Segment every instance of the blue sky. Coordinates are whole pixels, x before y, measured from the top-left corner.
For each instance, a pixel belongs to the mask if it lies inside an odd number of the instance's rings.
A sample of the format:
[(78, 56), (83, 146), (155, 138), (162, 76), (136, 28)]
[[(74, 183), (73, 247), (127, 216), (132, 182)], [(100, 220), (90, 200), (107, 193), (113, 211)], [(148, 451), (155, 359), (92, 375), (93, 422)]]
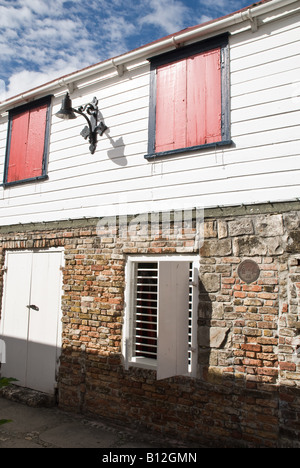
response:
[(251, 4), (251, 0), (83, 0), (0, 0), (0, 101), (40, 85), (51, 80), (131, 50), (190, 26), (196, 25), (234, 12)]

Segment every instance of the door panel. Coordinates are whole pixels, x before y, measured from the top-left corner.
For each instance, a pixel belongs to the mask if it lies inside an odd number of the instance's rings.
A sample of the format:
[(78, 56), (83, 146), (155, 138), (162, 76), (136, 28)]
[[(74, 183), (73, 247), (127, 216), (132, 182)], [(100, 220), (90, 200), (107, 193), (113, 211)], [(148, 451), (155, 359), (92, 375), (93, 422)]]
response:
[(60, 278), (61, 252), (42, 252), (33, 254), (30, 305), (36, 306), (38, 310), (34, 308), (30, 308), (30, 324), (28, 334), (28, 362), (31, 364), (27, 366), (27, 386), (49, 392), (55, 376), (57, 356), (58, 336), (58, 325), (60, 305), (60, 295), (61, 283)]
[(13, 377), (18, 378), (18, 382), (21, 386), (25, 385), (26, 378), (27, 341), (28, 329), (29, 311), (26, 306), (29, 300), (31, 276), (31, 256), (24, 252), (7, 252), (6, 262), (6, 266), (10, 265), (5, 274), (5, 283), (1, 323), (1, 337), (4, 341), (6, 346), (6, 357), (7, 363), (1, 365), (1, 374), (7, 377)]
[(3, 317), (1, 321), (1, 332), (7, 347), (6, 363), (1, 371), (2, 375), (17, 378), (19, 385), (50, 393), (54, 393), (55, 383), (55, 377), (60, 340), (59, 328), (60, 318), (61, 277), (62, 251), (40, 251), (38, 252), (11, 252), (7, 254), (7, 270), (5, 283)]

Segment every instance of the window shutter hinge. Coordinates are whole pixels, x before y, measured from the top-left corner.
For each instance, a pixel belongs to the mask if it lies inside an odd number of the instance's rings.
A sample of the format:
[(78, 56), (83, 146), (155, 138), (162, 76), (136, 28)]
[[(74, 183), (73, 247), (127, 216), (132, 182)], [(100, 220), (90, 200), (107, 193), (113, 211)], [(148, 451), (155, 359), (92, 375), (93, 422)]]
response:
[(220, 56), (221, 66), (224, 66), (225, 64), (225, 56), (224, 51), (222, 48), (221, 51)]

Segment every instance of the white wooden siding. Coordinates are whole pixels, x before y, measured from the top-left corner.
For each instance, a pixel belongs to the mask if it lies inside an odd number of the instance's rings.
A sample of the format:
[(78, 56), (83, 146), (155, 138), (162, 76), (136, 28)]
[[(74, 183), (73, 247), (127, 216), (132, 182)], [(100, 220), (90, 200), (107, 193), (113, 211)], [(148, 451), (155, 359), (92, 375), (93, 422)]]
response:
[[(103, 137), (99, 137), (97, 150), (94, 155), (89, 154), (88, 143), (79, 134), (86, 122), (80, 116), (74, 121), (61, 121), (54, 116), (61, 104), (62, 95), (54, 99), (47, 181), (0, 189), (0, 221), (2, 225), (85, 217), (136, 213), (174, 208), (205, 207), (288, 200), (300, 198), (300, 53), (299, 49), (300, 29), (300, 18), (294, 15), (259, 27), (257, 32), (246, 31), (230, 36), (231, 124), (232, 147), (204, 150), (189, 154), (182, 154), (151, 162), (144, 159), (148, 143), (148, 119), (150, 70), (147, 62), (131, 64), (123, 76), (108, 76), (107, 79), (75, 91), (72, 97), (74, 107), (87, 103), (96, 95), (99, 100), (99, 107), (109, 130)], [(0, 117), (0, 177), (3, 177), (7, 129), (7, 116)]]

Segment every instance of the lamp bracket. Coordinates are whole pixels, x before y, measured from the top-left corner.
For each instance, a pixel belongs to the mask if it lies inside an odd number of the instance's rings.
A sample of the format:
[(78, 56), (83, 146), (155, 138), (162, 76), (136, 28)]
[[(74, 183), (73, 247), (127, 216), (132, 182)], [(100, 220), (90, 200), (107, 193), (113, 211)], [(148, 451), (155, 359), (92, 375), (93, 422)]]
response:
[[(77, 109), (72, 109), (77, 113), (83, 116), (86, 120), (88, 124), (81, 132), (82, 137), (85, 139), (89, 139), (90, 145), (89, 149), (90, 149), (91, 154), (94, 154), (96, 149), (97, 143), (97, 135), (98, 133), (101, 137), (108, 128), (102, 121), (98, 123), (99, 117), (98, 101), (96, 97), (94, 97), (91, 103), (84, 106), (81, 106)], [(88, 119), (87, 113), (90, 117)]]
[(59, 118), (68, 120), (69, 119), (76, 119), (75, 113), (80, 115), (84, 117), (87, 123), (87, 127), (86, 125), (81, 132), (82, 137), (89, 140), (90, 145), (89, 149), (90, 149), (91, 154), (94, 154), (96, 149), (97, 143), (97, 139), (98, 133), (101, 137), (104, 132), (109, 128), (103, 123), (101, 114), (98, 108), (98, 101), (96, 97), (93, 98), (92, 102), (89, 103), (76, 109), (73, 108), (69, 93), (66, 94), (62, 102), (62, 106), (60, 110), (55, 115)]

